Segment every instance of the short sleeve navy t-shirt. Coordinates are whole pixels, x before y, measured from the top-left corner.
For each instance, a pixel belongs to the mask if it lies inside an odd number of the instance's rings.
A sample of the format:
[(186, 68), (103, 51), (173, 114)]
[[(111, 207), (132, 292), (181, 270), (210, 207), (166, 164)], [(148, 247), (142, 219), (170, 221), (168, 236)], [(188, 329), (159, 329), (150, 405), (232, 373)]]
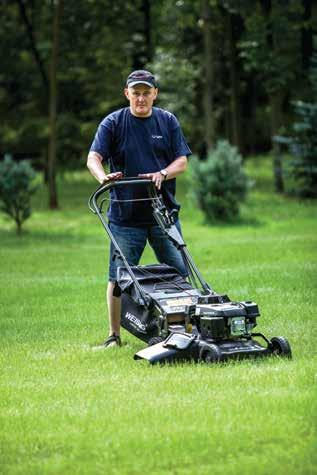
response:
[[(121, 171), (125, 177), (135, 177), (142, 173), (156, 172), (166, 167), (180, 156), (189, 156), (191, 152), (185, 140), (178, 121), (174, 115), (162, 109), (154, 107), (151, 116), (146, 118), (140, 118), (132, 115), (129, 107), (118, 110), (109, 115), (100, 123), (90, 150), (96, 152), (102, 156), (104, 161), (109, 164), (111, 172)], [(142, 199), (147, 197), (146, 187), (141, 185), (117, 187), (110, 192), (112, 200), (108, 212), (109, 220), (117, 224), (125, 226), (142, 226), (154, 224), (154, 219), (152, 215), (151, 201), (129, 201), (136, 199)], [(175, 198), (176, 180), (172, 179), (163, 182), (161, 190), (165, 204), (170, 211), (174, 209), (178, 212), (180, 207)]]

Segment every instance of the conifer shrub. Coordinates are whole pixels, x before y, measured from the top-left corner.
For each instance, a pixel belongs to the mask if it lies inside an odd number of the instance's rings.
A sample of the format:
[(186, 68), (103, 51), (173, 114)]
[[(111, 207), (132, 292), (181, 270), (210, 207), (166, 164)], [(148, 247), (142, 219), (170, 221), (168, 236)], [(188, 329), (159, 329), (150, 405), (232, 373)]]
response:
[(34, 184), (35, 172), (29, 162), (25, 160), (18, 162), (13, 161), (11, 157), (6, 157), (0, 164), (0, 210), (14, 220), (16, 224), (16, 230), (18, 234), (21, 232), (23, 222), (31, 216), (31, 196), (36, 191), (36, 187)]
[(247, 193), (248, 181), (243, 169), (242, 162), (242, 158), (235, 147), (231, 146), (227, 141), (222, 140), (218, 142), (216, 147), (208, 156), (206, 160), (201, 161), (196, 158), (191, 159), (191, 186), (194, 197), (199, 207), (204, 213), (206, 221), (210, 223), (217, 221), (231, 221), (238, 217), (241, 202), (245, 200)]

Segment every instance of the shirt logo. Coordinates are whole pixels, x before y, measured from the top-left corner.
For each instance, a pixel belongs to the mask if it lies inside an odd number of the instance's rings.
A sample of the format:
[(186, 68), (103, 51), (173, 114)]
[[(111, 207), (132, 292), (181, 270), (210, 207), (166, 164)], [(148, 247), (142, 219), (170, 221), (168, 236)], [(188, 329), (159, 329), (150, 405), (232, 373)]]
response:
[(152, 138), (155, 139), (161, 139), (164, 137), (160, 135), (152, 135)]

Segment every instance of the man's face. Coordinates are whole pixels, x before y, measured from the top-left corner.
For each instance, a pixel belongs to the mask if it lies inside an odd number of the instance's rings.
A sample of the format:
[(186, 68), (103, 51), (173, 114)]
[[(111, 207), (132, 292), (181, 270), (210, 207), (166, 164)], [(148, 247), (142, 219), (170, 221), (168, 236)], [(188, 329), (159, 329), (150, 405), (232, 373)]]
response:
[(140, 117), (147, 117), (151, 115), (153, 103), (156, 98), (158, 93), (158, 88), (150, 87), (144, 84), (138, 84), (134, 86), (126, 88), (124, 91), (126, 97), (130, 103), (130, 108), (133, 115)]

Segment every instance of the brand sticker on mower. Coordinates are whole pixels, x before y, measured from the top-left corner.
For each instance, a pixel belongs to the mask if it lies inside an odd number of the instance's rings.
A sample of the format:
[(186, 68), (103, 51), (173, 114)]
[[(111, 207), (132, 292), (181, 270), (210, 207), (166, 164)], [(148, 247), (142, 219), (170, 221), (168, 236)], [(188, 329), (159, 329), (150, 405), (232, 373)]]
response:
[(195, 303), (195, 299), (194, 299), (190, 297), (186, 297), (188, 298), (172, 299), (166, 301), (166, 305), (171, 306), (169, 307), (180, 306), (190, 305), (194, 303)]
[(146, 328), (144, 324), (134, 315), (129, 312), (126, 312), (125, 317), (128, 321), (129, 320), (131, 324), (139, 330), (139, 331), (144, 332), (146, 331)]

